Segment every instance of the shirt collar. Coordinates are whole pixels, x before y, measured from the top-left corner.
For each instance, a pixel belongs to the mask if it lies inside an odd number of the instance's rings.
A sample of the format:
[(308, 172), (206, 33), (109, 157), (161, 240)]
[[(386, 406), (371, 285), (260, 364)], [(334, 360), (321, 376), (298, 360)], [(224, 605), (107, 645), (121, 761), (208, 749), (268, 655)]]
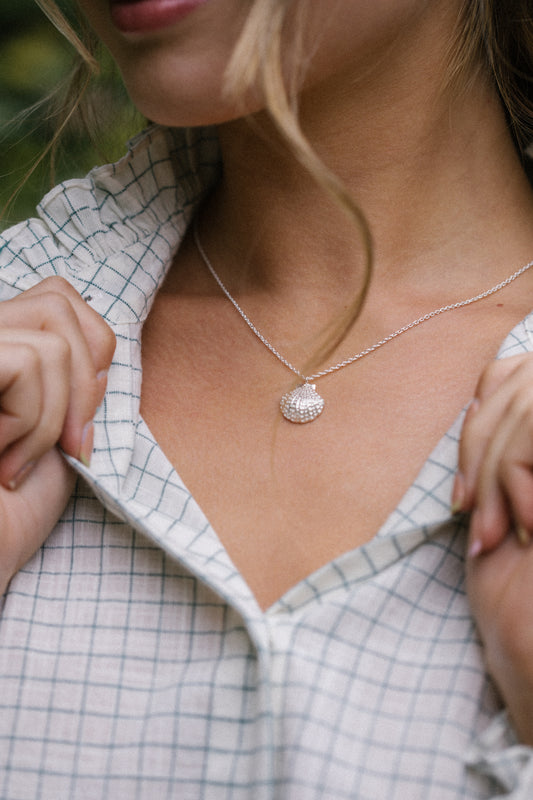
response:
[(219, 171), (219, 154), (216, 136), (212, 129), (171, 129), (154, 126), (132, 140), (127, 154), (116, 163), (95, 168), (87, 178), (68, 181), (53, 190), (45, 197), (38, 210), (54, 242), (56, 267), (111, 325), (143, 321), (197, 207), (216, 179)]

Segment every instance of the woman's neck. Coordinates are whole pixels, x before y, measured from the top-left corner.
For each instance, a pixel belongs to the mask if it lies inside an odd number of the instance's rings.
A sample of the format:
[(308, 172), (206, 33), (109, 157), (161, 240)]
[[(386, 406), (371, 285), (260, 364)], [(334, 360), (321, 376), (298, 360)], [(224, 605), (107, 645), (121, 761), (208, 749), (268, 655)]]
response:
[[(302, 127), (322, 161), (343, 180), (369, 222), (375, 246), (374, 282), (411, 284), (441, 294), (445, 288), (468, 295), (498, 276), (532, 257), (533, 249), (532, 223), (533, 201), (495, 91), (480, 69), (464, 90), (445, 89), (445, 54), (434, 45), (447, 39), (433, 19), (434, 36), (431, 29), (413, 41), (416, 31), (394, 43), (362, 81), (351, 75), (336, 75), (304, 91), (300, 97)], [(219, 127), (225, 173), (204, 212), (204, 239), (209, 252), (216, 255), (216, 264), (236, 292), (267, 292), (277, 301), (307, 307), (319, 293), (326, 312), (336, 313), (344, 300), (358, 292), (365, 263), (361, 239), (356, 226), (290, 156), (271, 122), (261, 113), (251, 120), (239, 120)]]

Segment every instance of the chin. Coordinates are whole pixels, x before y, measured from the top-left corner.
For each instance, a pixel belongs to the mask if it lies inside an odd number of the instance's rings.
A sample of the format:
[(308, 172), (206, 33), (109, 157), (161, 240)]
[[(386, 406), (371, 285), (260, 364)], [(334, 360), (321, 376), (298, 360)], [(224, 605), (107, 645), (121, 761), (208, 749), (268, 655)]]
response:
[(235, 100), (227, 96), (219, 83), (209, 85), (208, 80), (204, 80), (200, 88), (198, 78), (193, 81), (185, 75), (178, 80), (153, 82), (147, 75), (138, 75), (136, 80), (132, 80), (131, 76), (124, 76), (127, 90), (133, 103), (143, 116), (155, 123), (171, 127), (192, 127), (224, 124), (260, 111), (264, 108), (258, 96), (248, 98), (244, 101), (239, 98)]
[(233, 107), (220, 108), (199, 103), (197, 97), (191, 100), (186, 98), (177, 102), (174, 96), (169, 102), (165, 103), (154, 102), (152, 97), (144, 102), (133, 97), (134, 104), (143, 116), (152, 122), (169, 127), (194, 127), (218, 125), (235, 120), (242, 115)]

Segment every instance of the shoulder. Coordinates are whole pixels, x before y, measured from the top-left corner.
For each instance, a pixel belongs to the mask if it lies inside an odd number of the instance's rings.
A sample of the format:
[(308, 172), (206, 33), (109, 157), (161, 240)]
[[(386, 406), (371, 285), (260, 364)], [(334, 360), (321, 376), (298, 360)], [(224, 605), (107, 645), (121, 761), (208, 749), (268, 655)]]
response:
[(153, 126), (132, 141), (126, 154), (118, 162), (95, 168), (84, 178), (70, 180), (56, 187), (44, 197), (37, 209), (37, 216), (17, 225), (0, 235), (0, 300), (7, 299), (52, 275), (62, 275), (82, 293), (84, 288), (96, 280), (115, 295), (117, 273), (124, 278), (149, 256), (154, 268), (166, 263), (177, 246), (197, 203), (214, 180), (218, 170), (218, 144), (211, 129), (171, 129)]

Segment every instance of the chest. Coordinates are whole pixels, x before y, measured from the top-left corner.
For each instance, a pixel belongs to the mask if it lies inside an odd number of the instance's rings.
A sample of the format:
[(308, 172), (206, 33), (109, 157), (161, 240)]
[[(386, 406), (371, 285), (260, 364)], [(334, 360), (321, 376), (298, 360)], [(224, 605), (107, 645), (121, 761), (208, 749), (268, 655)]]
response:
[(355, 548), (372, 538), (411, 484), (430, 452), (472, 395), (479, 375), (511, 325), (503, 314), (490, 326), (479, 311), (472, 322), (463, 313), (407, 333), (369, 356), (318, 381), (317, 389), (325, 399), (325, 409), (317, 420), (302, 426), (285, 421), (279, 413), (279, 399), (293, 384), (293, 375), (231, 316), (201, 313), (163, 295), (157, 301), (144, 329), (142, 414), (157, 440), (206, 515), (262, 606), (266, 607), (298, 581), (343, 552)]

